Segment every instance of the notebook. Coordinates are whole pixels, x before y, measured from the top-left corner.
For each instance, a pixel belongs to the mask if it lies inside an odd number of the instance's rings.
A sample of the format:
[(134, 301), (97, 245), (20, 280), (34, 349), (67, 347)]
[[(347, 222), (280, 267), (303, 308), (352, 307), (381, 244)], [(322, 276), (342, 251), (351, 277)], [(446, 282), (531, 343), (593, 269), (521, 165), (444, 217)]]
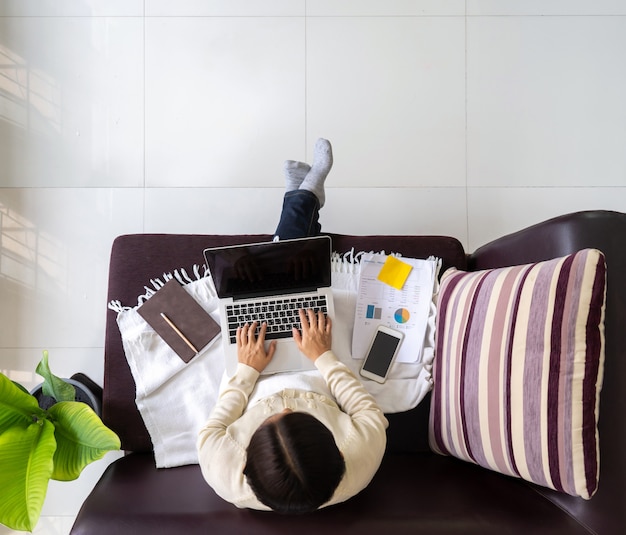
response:
[(186, 364), (215, 338), (220, 332), (220, 326), (181, 285), (176, 279), (172, 279), (166, 283), (148, 300), (136, 310), (146, 321), (178, 355)]
[(221, 330), (226, 362), (226, 371), (229, 376), (233, 375), (237, 367), (236, 328), (246, 323), (251, 324), (256, 318), (268, 324), (266, 340), (277, 339), (277, 347), (273, 359), (262, 373), (267, 374), (281, 372), (311, 370), (315, 367), (298, 349), (292, 336), (292, 326), (300, 327), (298, 310), (311, 308), (322, 311), (333, 319), (334, 307), (331, 289), (331, 238), (326, 236), (210, 248), (204, 249), (204, 257), (215, 285), (220, 305)]

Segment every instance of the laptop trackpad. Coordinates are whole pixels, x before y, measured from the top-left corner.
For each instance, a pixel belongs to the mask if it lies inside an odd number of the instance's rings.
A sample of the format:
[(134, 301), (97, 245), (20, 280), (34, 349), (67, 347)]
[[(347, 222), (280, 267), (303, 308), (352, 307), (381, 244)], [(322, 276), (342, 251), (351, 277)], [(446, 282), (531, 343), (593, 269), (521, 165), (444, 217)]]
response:
[[(293, 338), (277, 340), (276, 350), (272, 359), (262, 373), (264, 375), (286, 372), (308, 371), (316, 369), (314, 364), (301, 353), (296, 346)], [(226, 364), (227, 372), (228, 376), (232, 377), (236, 371), (237, 363), (236, 351), (233, 351)], [(269, 341), (264, 344), (268, 347)]]

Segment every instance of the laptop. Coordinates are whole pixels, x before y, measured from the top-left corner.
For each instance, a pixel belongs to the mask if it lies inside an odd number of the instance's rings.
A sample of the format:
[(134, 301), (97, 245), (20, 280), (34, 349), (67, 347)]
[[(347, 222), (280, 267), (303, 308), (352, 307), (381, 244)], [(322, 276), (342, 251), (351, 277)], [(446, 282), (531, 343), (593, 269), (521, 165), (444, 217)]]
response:
[(311, 370), (315, 368), (312, 362), (299, 352), (292, 335), (292, 326), (300, 327), (298, 309), (309, 309), (320, 310), (334, 319), (334, 307), (331, 289), (331, 239), (327, 235), (307, 238), (210, 248), (204, 249), (204, 257), (213, 280), (219, 299), (222, 341), (226, 360), (226, 371), (229, 376), (234, 375), (237, 365), (236, 328), (246, 323), (250, 324), (256, 319), (267, 322), (266, 340), (277, 340), (276, 353), (262, 374)]

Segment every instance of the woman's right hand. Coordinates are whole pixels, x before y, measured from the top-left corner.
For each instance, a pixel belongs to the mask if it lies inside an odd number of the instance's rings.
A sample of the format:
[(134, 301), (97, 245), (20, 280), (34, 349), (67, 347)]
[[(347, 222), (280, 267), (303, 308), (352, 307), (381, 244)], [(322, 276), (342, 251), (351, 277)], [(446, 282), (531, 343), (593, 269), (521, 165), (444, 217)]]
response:
[(316, 313), (310, 309), (305, 312), (302, 308), (299, 313), (301, 324), (301, 332), (295, 326), (293, 329), (293, 336), (299, 350), (310, 360), (314, 362), (320, 356), (331, 349), (332, 343), (332, 323), (330, 317), (325, 316), (322, 312)]

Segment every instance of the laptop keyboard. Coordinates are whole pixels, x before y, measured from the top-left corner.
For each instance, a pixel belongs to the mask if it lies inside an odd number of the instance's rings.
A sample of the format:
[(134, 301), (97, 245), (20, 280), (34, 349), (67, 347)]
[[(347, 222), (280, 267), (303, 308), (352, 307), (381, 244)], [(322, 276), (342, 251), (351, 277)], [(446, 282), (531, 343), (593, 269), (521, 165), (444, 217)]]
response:
[(316, 313), (321, 310), (325, 315), (327, 311), (326, 295), (312, 294), (290, 298), (273, 298), (246, 303), (236, 303), (226, 306), (226, 313), (231, 343), (236, 343), (236, 331), (238, 327), (258, 321), (260, 326), (263, 322), (267, 323), (266, 340), (292, 337), (292, 327), (300, 328), (299, 309), (313, 309)]

